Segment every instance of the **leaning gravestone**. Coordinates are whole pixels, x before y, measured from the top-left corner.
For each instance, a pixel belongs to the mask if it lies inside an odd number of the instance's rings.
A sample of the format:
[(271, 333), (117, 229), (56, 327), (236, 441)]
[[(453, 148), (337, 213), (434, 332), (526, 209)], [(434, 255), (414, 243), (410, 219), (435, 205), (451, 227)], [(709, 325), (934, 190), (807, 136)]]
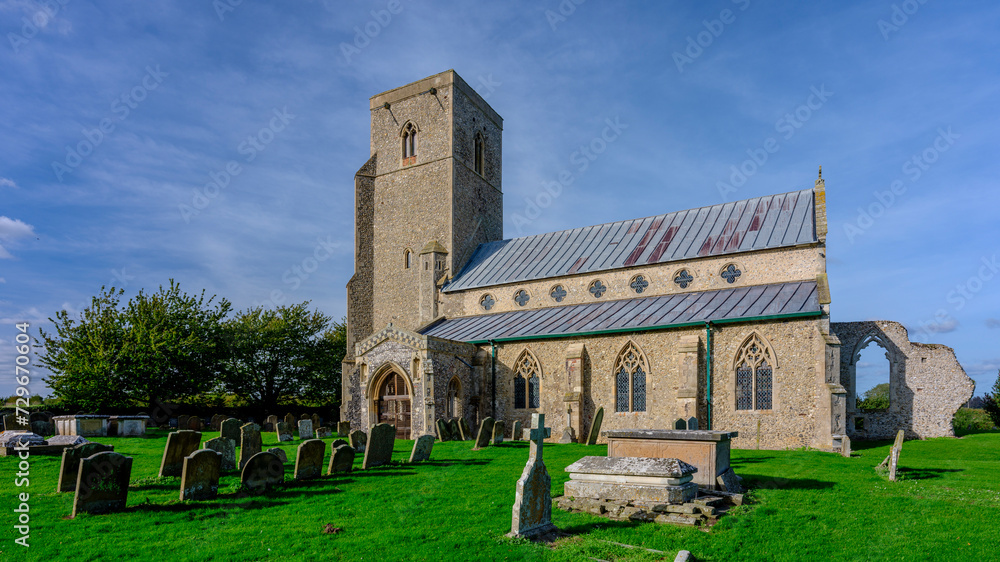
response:
[(337, 473), (349, 473), (352, 469), (355, 456), (355, 449), (347, 445), (341, 445), (331, 450), (331, 457), (326, 474), (331, 475)]
[(452, 440), (452, 438), (448, 426), (447, 421), (443, 419), (438, 419), (436, 422), (436, 426), (439, 440), (443, 442)]
[(293, 441), (292, 426), (286, 422), (282, 421), (277, 423), (275, 429), (276, 434), (278, 442)]
[(448, 430), (451, 436), (452, 440), (465, 440), (465, 436), (459, 423), (458, 418), (452, 418), (447, 421)]
[(421, 462), (429, 460), (434, 442), (435, 437), (429, 433), (418, 438), (414, 443), (409, 461), (410, 463)]
[(296, 417), (292, 414), (291, 413), (287, 413), (284, 417), (284, 422), (294, 427), (297, 421), (298, 421)]
[(283, 463), (287, 462), (287, 454), (283, 449), (275, 447), (276, 448), (270, 448), (265, 452), (271, 453), (277, 456), (281, 461)]
[(543, 459), (543, 449), (544, 439), (551, 436), (551, 430), (544, 427), (544, 414), (532, 414), (529, 458), (520, 478), (517, 482), (515, 500), (512, 511), (512, 523), (511, 532), (506, 536), (531, 539), (557, 531), (551, 521), (551, 479), (547, 472)]
[(183, 462), (180, 490), (180, 500), (206, 500), (213, 499), (217, 496), (222, 454), (210, 449), (201, 449), (186, 457)]
[(212, 450), (220, 454), (220, 470), (236, 470), (236, 442), (230, 439), (220, 437), (207, 440), (203, 445), (204, 449)]
[(239, 444), (240, 436), (240, 427), (242, 424), (240, 420), (233, 418), (228, 418), (220, 423), (220, 437), (230, 439)]
[(350, 438), (350, 446), (358, 453), (364, 453), (366, 450), (367, 440), (367, 436), (364, 431), (360, 430), (351, 431)]
[(248, 490), (259, 491), (265, 490), (283, 482), (284, 478), (284, 465), (276, 455), (266, 452), (259, 452), (251, 457), (242, 468), (241, 481), (242, 486)]
[(201, 441), (201, 433), (195, 431), (184, 430), (180, 431), (169, 433), (166, 443), (159, 473), (159, 477), (176, 476), (180, 476), (183, 468), (183, 459), (198, 449)]
[(73, 508), (71, 517), (75, 518), (79, 513), (105, 513), (125, 509), (132, 466), (132, 458), (113, 452), (101, 452), (81, 460), (78, 469)]
[(321, 475), (322, 471), (323, 458), (325, 450), (325, 444), (322, 440), (316, 439), (311, 439), (300, 444), (297, 450), (294, 472), (294, 479), (299, 480), (311, 479)]
[(595, 445), (599, 437), (603, 419), (604, 411), (604, 407), (599, 407), (595, 412), (590, 425), (590, 429), (586, 443), (588, 445)]
[(380, 423), (375, 425), (371, 429), (371, 435), (366, 447), (362, 468), (367, 469), (390, 463), (394, 444), (396, 431), (395, 427), (389, 424)]
[(240, 445), (239, 467), (242, 470), (250, 458), (262, 451), (262, 441), (260, 431), (260, 426), (254, 423), (249, 423), (240, 427), (241, 434)]
[(64, 449), (62, 455), (62, 460), (57, 487), (57, 492), (73, 492), (75, 489), (80, 461), (95, 454), (103, 452), (113, 452), (113, 446), (109, 446), (97, 443), (85, 443), (87, 444), (78, 445)]
[(505, 430), (505, 422), (501, 420), (495, 422), (493, 430), (492, 439), (493, 444), (499, 444), (503, 443)]
[(470, 440), (474, 438), (470, 427), (468, 423), (464, 417), (462, 418), (458, 418), (457, 422), (462, 436), (462, 440)]
[(519, 420), (515, 420), (513, 424), (512, 428), (512, 432), (511, 441), (522, 441), (522, 424)]
[(342, 421), (337, 423), (337, 433), (338, 437), (348, 437), (351, 432), (350, 425), (350, 421)]
[(899, 457), (904, 440), (904, 431), (899, 429), (893, 447), (890, 453), (889, 468), (889, 481), (895, 481)]
[(316, 438), (313, 431), (313, 424), (311, 420), (307, 419), (303, 419), (298, 421), (298, 432), (300, 440), (308, 440)]
[(488, 446), (492, 437), (495, 420), (491, 417), (487, 417), (481, 421), (474, 448), (474, 450), (478, 450)]

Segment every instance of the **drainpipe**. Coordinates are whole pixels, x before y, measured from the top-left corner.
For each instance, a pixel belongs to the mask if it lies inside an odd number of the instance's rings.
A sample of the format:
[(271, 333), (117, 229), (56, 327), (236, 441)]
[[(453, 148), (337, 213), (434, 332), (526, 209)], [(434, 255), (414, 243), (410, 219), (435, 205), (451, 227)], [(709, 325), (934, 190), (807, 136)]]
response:
[(712, 430), (712, 374), (711, 370), (712, 360), (712, 341), (711, 322), (707, 320), (705, 324), (706, 330), (706, 366), (707, 422), (707, 429)]
[(492, 405), (491, 412), (491, 416), (496, 416), (496, 345), (495, 340), (489, 340), (491, 347), (491, 373), (492, 377), (491, 390), (491, 401)]

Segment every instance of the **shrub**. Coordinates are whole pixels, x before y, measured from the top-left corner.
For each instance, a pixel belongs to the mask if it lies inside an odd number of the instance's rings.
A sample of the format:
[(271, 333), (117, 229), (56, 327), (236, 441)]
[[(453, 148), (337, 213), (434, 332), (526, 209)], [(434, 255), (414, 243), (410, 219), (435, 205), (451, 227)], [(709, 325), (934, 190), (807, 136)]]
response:
[(963, 408), (958, 409), (953, 420), (953, 426), (956, 431), (970, 432), (979, 431), (988, 431), (994, 429), (994, 423), (990, 417), (983, 409)]
[(1000, 371), (998, 371), (998, 377), (992, 389), (992, 393), (986, 393), (985, 398), (984, 409), (996, 426), (1000, 426)]

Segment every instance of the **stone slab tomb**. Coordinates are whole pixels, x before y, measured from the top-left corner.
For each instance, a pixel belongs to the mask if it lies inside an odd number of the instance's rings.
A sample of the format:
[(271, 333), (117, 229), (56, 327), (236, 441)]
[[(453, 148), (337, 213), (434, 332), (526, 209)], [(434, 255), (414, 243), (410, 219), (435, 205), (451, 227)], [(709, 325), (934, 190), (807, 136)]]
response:
[(361, 430), (356, 430), (351, 432), (350, 437), (350, 446), (358, 453), (365, 453), (367, 446), (367, 434)]
[(113, 446), (110, 446), (97, 443), (87, 443), (70, 447), (63, 450), (60, 471), (57, 486), (57, 492), (70, 492), (75, 491), (80, 461), (85, 458), (89, 457), (102, 452), (113, 452)]
[(604, 433), (608, 440), (608, 457), (638, 457), (680, 459), (698, 469), (693, 481), (700, 486), (710, 489), (718, 489), (717, 477), (730, 468), (730, 452), (731, 440), (738, 436), (737, 432), (698, 430), (610, 430)]
[(300, 440), (307, 440), (314, 439), (315, 435), (313, 429), (313, 422), (309, 419), (303, 419), (298, 421), (298, 435)]
[(604, 407), (599, 407), (595, 412), (591, 422), (588, 436), (586, 442), (587, 445), (595, 445), (598, 440), (603, 421), (604, 413)]
[(184, 458), (180, 488), (180, 500), (208, 500), (213, 499), (217, 496), (222, 458), (222, 454), (210, 449), (201, 449)]
[(695, 499), (699, 487), (693, 480), (693, 476), (699, 469), (679, 459), (632, 457), (607, 457), (587, 456), (573, 463), (565, 469), (571, 476), (564, 486), (564, 495), (572, 497), (605, 500), (633, 501), (654, 503), (683, 504)]
[(322, 440), (316, 439), (310, 439), (300, 444), (297, 450), (294, 472), (294, 478), (297, 480), (302, 480), (315, 478), (321, 475), (322, 471), (323, 459), (326, 445)]
[(491, 417), (487, 417), (481, 421), (474, 446), (474, 450), (478, 450), (487, 447), (492, 439), (495, 420)]
[(394, 444), (396, 431), (394, 426), (383, 423), (372, 426), (370, 437), (366, 446), (362, 468), (366, 469), (387, 464), (391, 461), (392, 452)]
[(127, 503), (128, 487), (131, 475), (132, 458), (113, 452), (101, 452), (83, 459), (79, 463), (73, 507), (71, 518), (81, 513), (106, 513), (124, 510)]
[(494, 445), (503, 443), (504, 439), (505, 427), (505, 423), (502, 419), (494, 423), (492, 435), (492, 442)]
[(275, 424), (275, 430), (277, 438), (279, 442), (293, 441), (292, 425), (286, 422), (282, 421)]
[(355, 454), (355, 449), (347, 445), (341, 445), (331, 449), (331, 456), (327, 471), (328, 475), (339, 473), (348, 473), (352, 471)]
[(529, 457), (521, 476), (516, 485), (515, 500), (512, 510), (512, 522), (509, 537), (536, 539), (555, 533), (557, 530), (551, 521), (551, 479), (543, 461), (543, 453), (544, 439), (551, 436), (551, 429), (544, 427), (545, 414), (532, 414)]
[(108, 422), (109, 416), (105, 415), (82, 415), (58, 416), (52, 418), (57, 435), (77, 435), (87, 437), (106, 437), (108, 430)]
[(202, 433), (188, 430), (180, 430), (182, 431), (173, 432), (168, 435), (163, 455), (159, 472), (159, 477), (181, 476), (184, 458), (199, 449)]
[(268, 452), (261, 452), (250, 457), (243, 467), (241, 473), (241, 483), (244, 488), (250, 491), (263, 491), (283, 482), (284, 478), (284, 463), (275, 455)]
[(237, 466), (236, 459), (236, 442), (230, 439), (220, 437), (205, 441), (203, 447), (217, 452), (221, 454), (220, 467), (221, 470), (235, 470)]
[(109, 416), (109, 425), (114, 422), (117, 426), (117, 435), (120, 437), (141, 437), (145, 436), (149, 416), (143, 415), (119, 415), (119, 416)]
[(434, 435), (426, 434), (415, 440), (409, 461), (410, 463), (421, 462), (429, 460), (435, 439)]
[(234, 442), (239, 443), (240, 439), (240, 427), (243, 423), (239, 420), (234, 418), (227, 418), (220, 423), (220, 437), (233, 440)]
[(262, 451), (262, 440), (260, 432), (260, 426), (254, 423), (248, 423), (240, 427), (240, 445), (239, 460), (238, 467), (242, 470), (250, 458), (251, 458)]

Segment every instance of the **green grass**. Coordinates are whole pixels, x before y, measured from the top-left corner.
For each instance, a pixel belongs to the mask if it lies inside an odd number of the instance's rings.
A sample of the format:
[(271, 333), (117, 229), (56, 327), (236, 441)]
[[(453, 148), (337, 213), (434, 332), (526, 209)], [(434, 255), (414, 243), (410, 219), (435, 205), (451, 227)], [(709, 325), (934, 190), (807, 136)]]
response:
[[(0, 458), (0, 560), (467, 560), (538, 559), (671, 560), (679, 549), (689, 550), (700, 560), (995, 560), (1000, 539), (1000, 433), (982, 433), (961, 438), (906, 442), (900, 459), (902, 481), (890, 483), (873, 469), (888, 454), (889, 442), (856, 443), (853, 458), (812, 451), (733, 451), (734, 468), (751, 485), (754, 503), (727, 513), (711, 531), (646, 523), (613, 522), (592, 515), (553, 510), (554, 524), (572, 535), (548, 546), (507, 539), (515, 486), (527, 456), (527, 444), (511, 443), (473, 453), (470, 443), (436, 443), (431, 462), (413, 466), (402, 464), (301, 483), (291, 482), (261, 497), (240, 494), (236, 473), (224, 475), (218, 500), (204, 502), (178, 501), (179, 478), (156, 478), (166, 433), (154, 430), (144, 439), (101, 439), (134, 459), (127, 512), (68, 520), (73, 494), (55, 494), (59, 458), (32, 456), (29, 487), (15, 488), (16, 458)], [(567, 477), (563, 468), (583, 456), (606, 454), (606, 446), (545, 445), (545, 460), (553, 479), (553, 494), (560, 494)], [(31, 520), (30, 549), (13, 544), (16, 493), (30, 492)], [(394, 459), (406, 459), (413, 441), (397, 441)], [(666, 552), (661, 554), (618, 546), (616, 542)], [(326, 523), (344, 529), (338, 534), (323, 534)], [(292, 460), (297, 444), (281, 444)], [(266, 434), (265, 448), (277, 446), (272, 435)]]

